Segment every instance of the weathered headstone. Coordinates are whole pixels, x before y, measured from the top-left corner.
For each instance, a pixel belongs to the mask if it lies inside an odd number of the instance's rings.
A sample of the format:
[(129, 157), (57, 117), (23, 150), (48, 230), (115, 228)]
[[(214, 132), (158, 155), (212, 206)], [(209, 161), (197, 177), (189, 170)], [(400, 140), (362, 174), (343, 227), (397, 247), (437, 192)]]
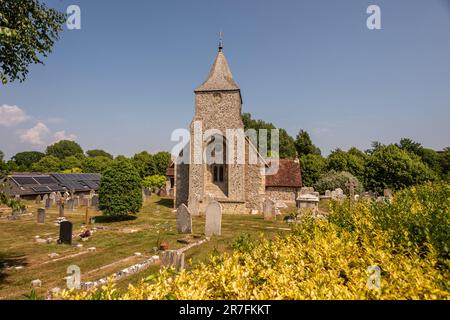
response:
[(35, 200), (35, 203), (38, 204), (40, 204), (42, 200), (41, 196), (39, 195), (38, 194)]
[(73, 211), (74, 211), (74, 201), (76, 200), (72, 199), (68, 199), (67, 202), (67, 206), (68, 210)]
[(80, 202), (79, 198), (80, 200), (79, 196), (75, 196), (72, 198), (74, 202), (73, 207), (74, 205), (74, 209), (78, 207), (79, 205), (79, 200)]
[(97, 211), (100, 209), (98, 209), (99, 203), (99, 196), (96, 194), (92, 196), (91, 202), (91, 206)]
[(187, 207), (183, 204), (182, 204), (178, 207), (176, 216), (177, 232), (183, 234), (188, 234), (192, 233), (192, 218), (190, 213)]
[(72, 242), (72, 223), (69, 221), (62, 221), (60, 224), (60, 228), (59, 243), (65, 244), (69, 244), (69, 246)]
[(167, 191), (165, 187), (163, 187), (159, 190), (158, 195), (158, 196), (165, 197), (167, 196)]
[(276, 218), (276, 210), (275, 203), (273, 200), (269, 199), (265, 199), (264, 203), (263, 204), (263, 208), (264, 220), (275, 220)]
[(52, 204), (52, 199), (51, 201), (50, 197), (48, 197), (45, 202), (45, 208), (48, 209), (50, 208)]
[(164, 267), (172, 267), (179, 271), (184, 269), (185, 254), (181, 252), (174, 250), (166, 250), (168, 251), (163, 251), (161, 255), (161, 266)]
[(45, 194), (42, 198), (43, 203), (45, 204), (47, 199), (49, 198), (48, 194)]
[(37, 211), (37, 223), (43, 224), (44, 222), (45, 224), (45, 217), (46, 213), (45, 208), (38, 208)]
[(51, 202), (50, 206), (52, 206), (56, 204), (56, 194), (57, 193), (53, 192), (49, 195), (49, 200), (50, 198)]
[(349, 190), (350, 201), (354, 201), (355, 191), (356, 183), (354, 179), (349, 179), (349, 180), (346, 184)]
[(303, 187), (300, 189), (300, 193), (301, 195), (304, 194), (310, 194), (314, 192), (314, 188), (312, 187)]
[(331, 191), (330, 190), (326, 190), (325, 193), (325, 197), (331, 197)]
[(59, 207), (59, 217), (64, 217), (65, 204), (62, 198), (59, 201), (58, 205)]
[(209, 236), (216, 235), (221, 235), (221, 226), (222, 212), (222, 208), (219, 202), (215, 201), (211, 201), (206, 208), (206, 214), (205, 231), (205, 235), (209, 237)]

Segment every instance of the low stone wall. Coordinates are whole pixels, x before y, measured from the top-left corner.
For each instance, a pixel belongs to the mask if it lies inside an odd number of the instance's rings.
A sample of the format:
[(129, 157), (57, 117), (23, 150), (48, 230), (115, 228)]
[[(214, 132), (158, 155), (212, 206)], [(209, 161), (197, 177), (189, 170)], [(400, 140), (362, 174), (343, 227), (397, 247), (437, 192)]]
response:
[(295, 203), (298, 194), (298, 190), (297, 188), (289, 187), (266, 187), (266, 197), (267, 197), (274, 200), (281, 200), (283, 201)]

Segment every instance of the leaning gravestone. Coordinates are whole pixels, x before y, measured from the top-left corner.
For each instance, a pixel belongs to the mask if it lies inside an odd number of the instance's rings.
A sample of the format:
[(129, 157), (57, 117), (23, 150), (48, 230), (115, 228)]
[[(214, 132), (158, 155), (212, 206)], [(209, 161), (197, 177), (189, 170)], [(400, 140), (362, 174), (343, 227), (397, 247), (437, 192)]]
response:
[(185, 204), (183, 204), (178, 207), (176, 216), (177, 232), (181, 234), (188, 234), (192, 233), (192, 218), (190, 213), (188, 209)]
[(221, 228), (222, 210), (221, 205), (216, 201), (211, 201), (206, 208), (206, 216), (205, 231), (205, 235), (209, 237), (209, 236), (216, 235), (221, 235)]
[(37, 223), (41, 224), (45, 223), (45, 214), (46, 216), (45, 208), (38, 208), (37, 211)]
[(58, 242), (62, 244), (67, 244), (71, 245), (72, 241), (72, 223), (69, 221), (62, 221), (60, 224), (60, 233)]
[(266, 199), (263, 204), (263, 208), (264, 220), (275, 220), (276, 218), (276, 209), (274, 201), (270, 199)]

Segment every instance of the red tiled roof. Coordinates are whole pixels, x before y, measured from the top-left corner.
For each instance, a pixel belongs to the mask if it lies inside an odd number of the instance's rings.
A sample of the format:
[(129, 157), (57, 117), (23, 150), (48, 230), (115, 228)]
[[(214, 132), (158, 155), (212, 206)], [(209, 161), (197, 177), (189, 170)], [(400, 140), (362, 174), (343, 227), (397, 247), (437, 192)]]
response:
[(299, 188), (302, 186), (302, 182), (299, 162), (293, 160), (281, 159), (279, 161), (279, 167), (278, 172), (274, 175), (266, 175), (266, 187), (295, 187)]

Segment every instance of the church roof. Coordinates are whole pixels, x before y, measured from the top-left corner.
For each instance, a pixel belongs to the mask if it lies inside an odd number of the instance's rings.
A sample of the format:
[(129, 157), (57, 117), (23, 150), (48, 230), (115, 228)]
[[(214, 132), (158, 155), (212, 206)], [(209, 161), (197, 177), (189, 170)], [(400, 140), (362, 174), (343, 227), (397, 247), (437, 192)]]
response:
[(278, 172), (274, 175), (266, 175), (266, 187), (291, 187), (300, 188), (302, 185), (300, 166), (299, 162), (294, 160), (280, 159), (279, 162), (279, 167)]
[(238, 86), (234, 80), (226, 59), (224, 54), (219, 47), (219, 51), (212, 67), (209, 73), (207, 80), (200, 86), (195, 89), (195, 92), (214, 91), (223, 91), (240, 90), (239, 86)]

